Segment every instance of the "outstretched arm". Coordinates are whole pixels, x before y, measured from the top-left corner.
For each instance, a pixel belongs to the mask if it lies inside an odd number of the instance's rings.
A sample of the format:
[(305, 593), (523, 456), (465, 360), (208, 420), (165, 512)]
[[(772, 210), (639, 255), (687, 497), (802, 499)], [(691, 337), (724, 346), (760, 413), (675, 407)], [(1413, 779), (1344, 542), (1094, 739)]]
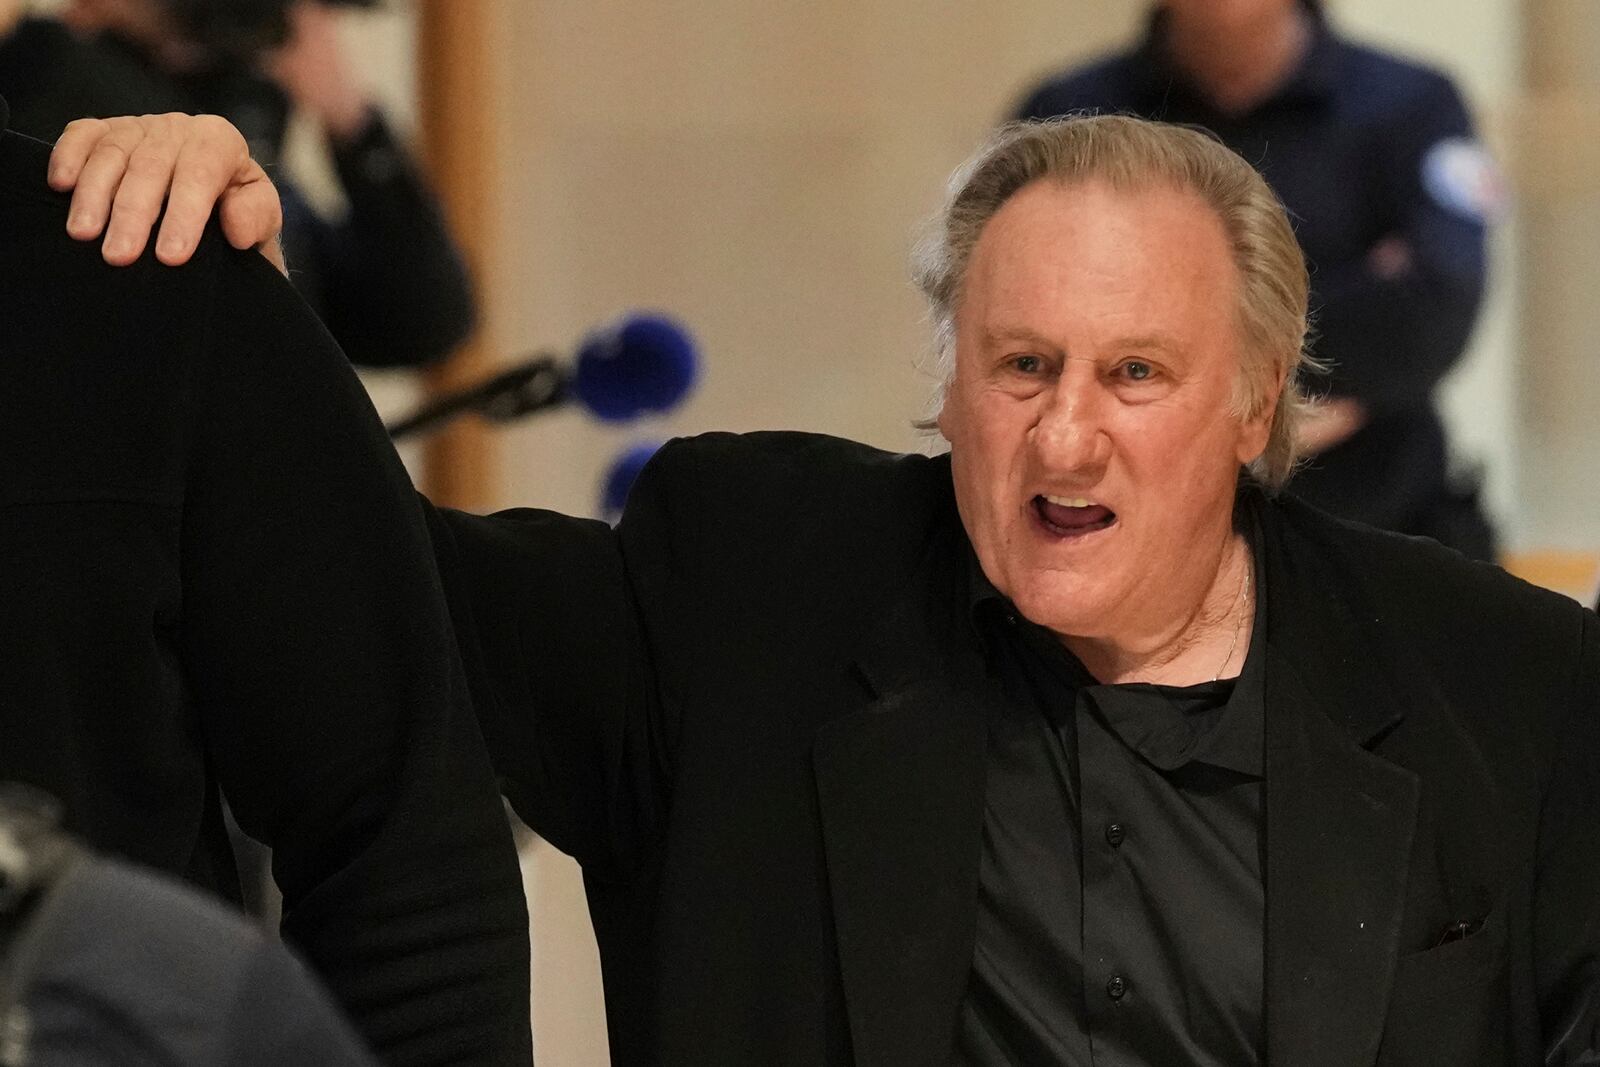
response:
[(273, 873), (284, 895), (284, 933), (308, 958), (388, 1063), (527, 1063), (527, 918), (514, 851), (469, 700), (424, 523), (408, 479), (347, 362), (286, 283), (258, 260), (212, 246), (200, 254), (216, 261), (205, 350), (192, 371), (182, 536), (183, 656), (218, 779), (242, 829), (273, 847)]

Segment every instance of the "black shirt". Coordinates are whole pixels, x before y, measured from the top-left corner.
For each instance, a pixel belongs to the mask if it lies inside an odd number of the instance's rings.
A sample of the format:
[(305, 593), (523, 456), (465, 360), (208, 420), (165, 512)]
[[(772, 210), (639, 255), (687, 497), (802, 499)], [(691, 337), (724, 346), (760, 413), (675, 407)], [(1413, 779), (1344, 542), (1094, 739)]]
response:
[(990, 713), (985, 810), (974, 963), (957, 1033), (958, 1064), (1250, 1064), (1261, 1060), (1264, 902), (1261, 862), (1264, 618), (1260, 612), (1240, 678), (1185, 687), (1098, 684), (1050, 632), (1022, 619), (973, 564), (973, 618), (1008, 698)]
[[(1320, 455), (1296, 476), (1296, 494), (1329, 511), (1379, 527), (1432, 536), (1473, 555), (1489, 552), (1481, 531), (1460, 524), (1448, 496), (1445, 436), (1432, 399), (1433, 389), (1461, 356), (1471, 332), (1484, 286), (1486, 229), (1495, 209), (1497, 183), (1458, 91), (1443, 73), (1345, 39), (1312, 10), (1312, 37), (1303, 61), (1267, 99), (1239, 114), (1220, 108), (1169, 58), (1160, 14), (1136, 47), (1050, 78), (1034, 89), (1015, 111), (1018, 118), (1042, 118), (1086, 109), (1202, 126), (1260, 170), (1288, 210), (1311, 271), (1314, 354), (1332, 365), (1326, 387), (1363, 403), (1370, 420), (1353, 438)], [(1369, 260), (1375, 245), (1396, 237), (1410, 250), (1411, 266), (1392, 274), (1377, 272)]]

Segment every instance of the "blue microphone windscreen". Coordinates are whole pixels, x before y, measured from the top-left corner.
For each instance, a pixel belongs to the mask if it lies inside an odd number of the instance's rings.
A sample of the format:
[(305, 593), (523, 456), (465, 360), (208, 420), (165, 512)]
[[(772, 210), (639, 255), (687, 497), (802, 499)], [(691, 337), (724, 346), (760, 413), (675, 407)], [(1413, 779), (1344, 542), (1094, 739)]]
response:
[(662, 314), (632, 315), (589, 336), (580, 348), (570, 388), (578, 400), (598, 418), (609, 421), (623, 421), (670, 410), (684, 399), (697, 381), (698, 359), (693, 340), (679, 324)]
[(617, 457), (606, 471), (601, 485), (600, 514), (613, 524), (622, 514), (631, 488), (646, 465), (661, 446), (661, 442), (645, 442), (630, 446)]

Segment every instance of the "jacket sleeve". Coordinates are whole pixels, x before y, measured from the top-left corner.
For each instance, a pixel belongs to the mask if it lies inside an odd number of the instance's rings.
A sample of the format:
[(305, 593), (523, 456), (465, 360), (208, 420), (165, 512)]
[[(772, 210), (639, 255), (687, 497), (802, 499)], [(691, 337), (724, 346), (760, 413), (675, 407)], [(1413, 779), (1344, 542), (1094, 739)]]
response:
[(333, 147), (333, 160), (348, 207), (339, 220), (321, 218), (292, 188), (285, 189), (285, 240), (295, 281), (354, 364), (365, 367), (417, 367), (443, 359), (472, 332), (476, 322), (475, 294), (463, 259), (448, 229), (442, 209), (412, 159), (376, 110), (354, 141)]
[(1391, 277), (1376, 272), (1365, 257), (1328, 266), (1312, 264), (1313, 353), (1332, 364), (1331, 392), (1361, 400), (1377, 415), (1423, 402), (1463, 353), (1475, 322), (1485, 283), (1487, 218), (1496, 195), (1492, 166), (1476, 143), (1466, 108), (1454, 87), (1442, 77), (1431, 76), (1406, 111), (1389, 117), (1379, 136), (1374, 165), (1380, 168), (1381, 202), (1393, 206), (1389, 230), (1410, 251), (1410, 266)]
[(184, 661), (208, 758), (242, 829), (273, 848), (273, 871), (284, 898), (283, 929), (387, 1063), (403, 1064), (528, 1063), (528, 927), (514, 848), (471, 711), (423, 521), (407, 478), (345, 359), (291, 290), (260, 257), (213, 249), (215, 276), (207, 348), (195, 362), (189, 400), (188, 471), (181, 533)]
[(1555, 760), (1542, 806), (1534, 902), (1534, 959), (1547, 1064), (1592, 1063), (1600, 1052), (1600, 619), (1584, 610), (1576, 682), (1565, 726), (1554, 749)]
[(626, 880), (633, 876), (660, 836), (668, 806), (677, 697), (658, 664), (649, 619), (654, 606), (673, 601), (687, 578), (677, 546), (681, 524), (674, 514), (677, 450), (670, 445), (657, 455), (633, 489), (622, 529), (530, 508), (480, 516), (429, 507), (431, 532), (480, 723), (504, 794), (529, 827), (584, 865), (586, 879)]

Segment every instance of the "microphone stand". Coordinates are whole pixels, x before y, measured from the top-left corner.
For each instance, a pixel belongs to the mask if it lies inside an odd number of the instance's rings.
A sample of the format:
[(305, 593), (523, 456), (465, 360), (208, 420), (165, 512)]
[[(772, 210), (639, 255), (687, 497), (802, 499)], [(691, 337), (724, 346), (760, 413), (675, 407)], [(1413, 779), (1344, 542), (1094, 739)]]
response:
[(431, 400), (410, 415), (385, 426), (391, 438), (396, 441), (433, 430), (469, 412), (499, 422), (509, 421), (537, 411), (561, 405), (567, 398), (566, 385), (567, 375), (554, 356), (543, 355), (535, 357), (469, 387)]

